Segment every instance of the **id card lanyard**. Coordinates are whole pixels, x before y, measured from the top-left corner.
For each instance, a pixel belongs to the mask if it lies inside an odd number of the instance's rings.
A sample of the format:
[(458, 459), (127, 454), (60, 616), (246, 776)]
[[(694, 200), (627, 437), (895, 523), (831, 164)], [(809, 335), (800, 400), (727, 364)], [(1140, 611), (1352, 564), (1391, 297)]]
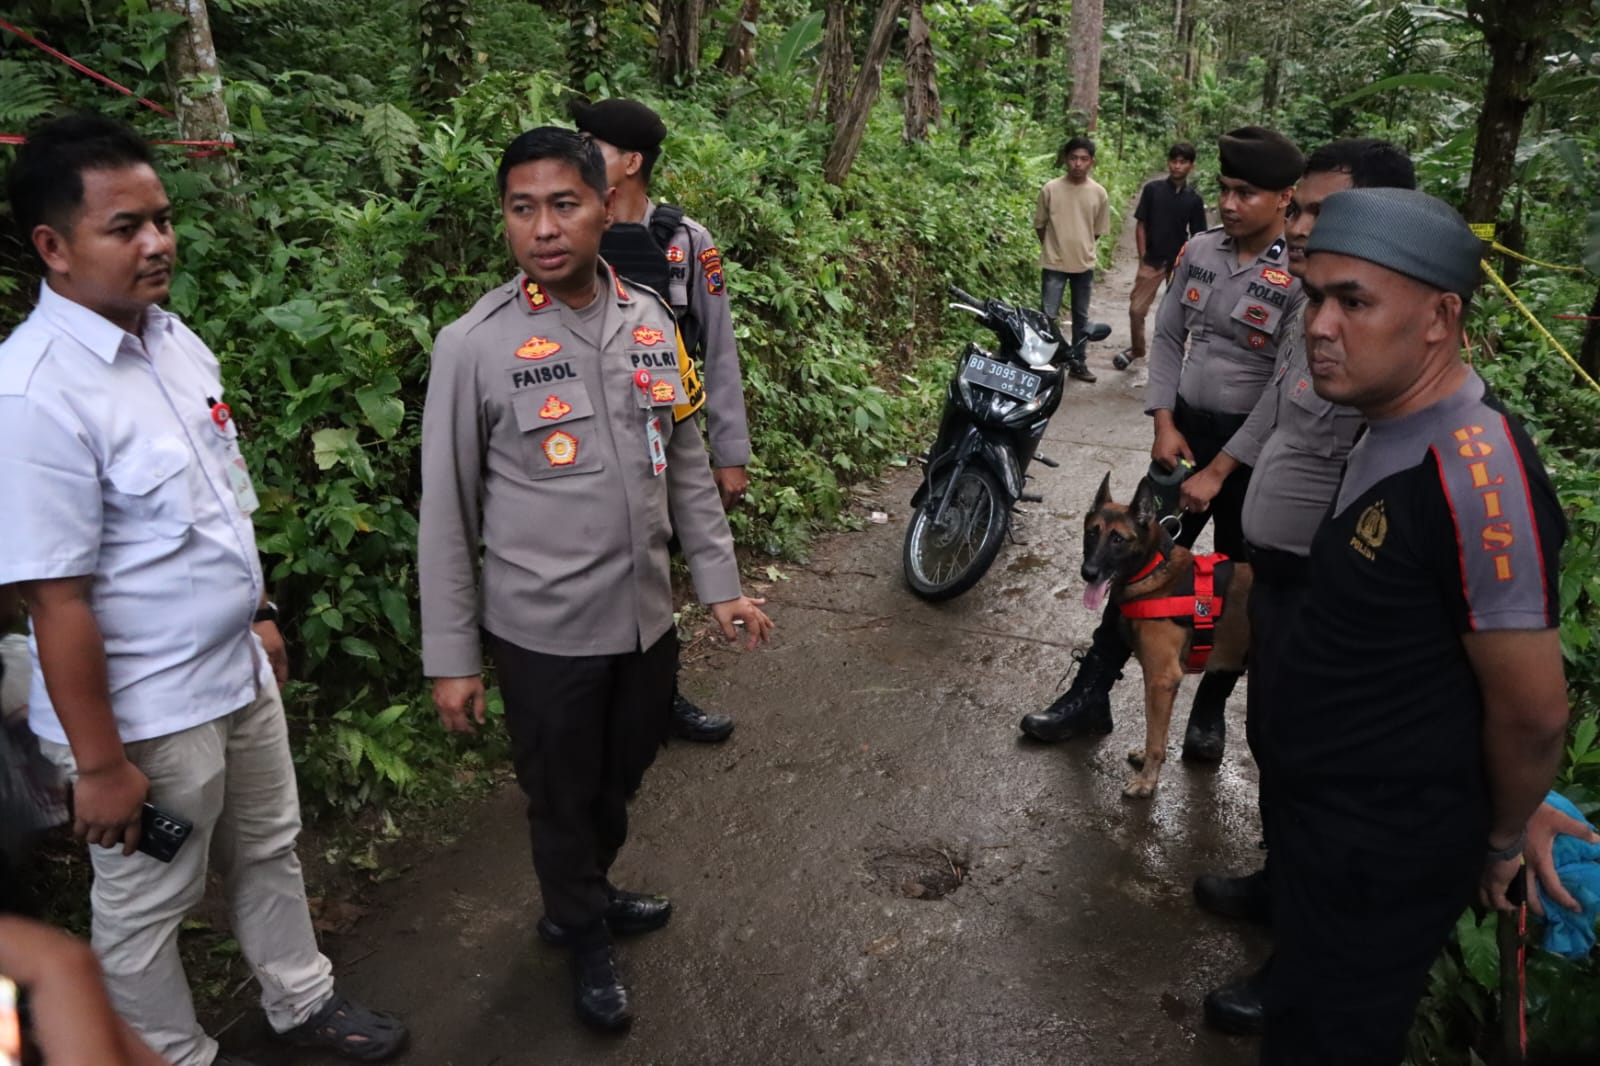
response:
[(664, 445), (664, 439), (660, 419), (650, 406), (652, 377), (648, 369), (640, 368), (635, 372), (634, 381), (645, 401), (645, 428), (648, 456), (653, 476), (659, 477), (667, 467)]

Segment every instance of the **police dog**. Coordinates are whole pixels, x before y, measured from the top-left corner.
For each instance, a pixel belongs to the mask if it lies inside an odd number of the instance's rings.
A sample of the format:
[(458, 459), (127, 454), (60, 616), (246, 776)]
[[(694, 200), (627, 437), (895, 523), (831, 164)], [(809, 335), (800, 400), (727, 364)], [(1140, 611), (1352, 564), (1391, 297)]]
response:
[[(1081, 575), (1086, 583), (1084, 605), (1099, 615), (1108, 599), (1118, 605), (1161, 598), (1193, 596), (1194, 558), (1188, 550), (1175, 544), (1161, 524), (1161, 502), (1157, 490), (1148, 478), (1142, 480), (1130, 505), (1113, 502), (1108, 472), (1085, 519)], [(1173, 618), (1131, 618), (1121, 617), (1122, 632), (1143, 670), (1146, 708), (1146, 736), (1144, 746), (1130, 750), (1129, 761), (1137, 770), (1122, 792), (1125, 798), (1149, 798), (1154, 792), (1166, 757), (1173, 706), (1195, 636), (1195, 626)], [(1218, 572), (1214, 595), (1221, 600), (1221, 612), (1214, 615), (1213, 648), (1204, 667), (1205, 671), (1243, 671), (1249, 640), (1246, 604), (1253, 576), (1247, 563), (1234, 562), (1229, 575)]]

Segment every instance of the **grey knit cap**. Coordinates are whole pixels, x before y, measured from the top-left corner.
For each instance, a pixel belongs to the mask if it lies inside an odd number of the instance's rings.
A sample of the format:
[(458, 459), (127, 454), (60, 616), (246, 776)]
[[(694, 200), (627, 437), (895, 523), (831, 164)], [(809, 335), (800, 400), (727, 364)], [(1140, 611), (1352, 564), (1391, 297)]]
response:
[(1395, 188), (1362, 188), (1335, 193), (1322, 202), (1321, 212), (1307, 244), (1306, 253), (1330, 252), (1365, 260), (1441, 290), (1469, 298), (1479, 283), (1483, 246), (1458, 213), (1446, 203), (1420, 191)]

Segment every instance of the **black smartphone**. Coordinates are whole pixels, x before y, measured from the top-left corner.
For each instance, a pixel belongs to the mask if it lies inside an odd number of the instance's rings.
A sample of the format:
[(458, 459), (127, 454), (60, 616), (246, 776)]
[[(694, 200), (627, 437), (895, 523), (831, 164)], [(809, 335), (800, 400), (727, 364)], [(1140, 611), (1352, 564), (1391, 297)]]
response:
[(193, 830), (193, 824), (189, 821), (163, 811), (146, 802), (142, 806), (140, 840), (137, 850), (164, 863), (170, 863)]

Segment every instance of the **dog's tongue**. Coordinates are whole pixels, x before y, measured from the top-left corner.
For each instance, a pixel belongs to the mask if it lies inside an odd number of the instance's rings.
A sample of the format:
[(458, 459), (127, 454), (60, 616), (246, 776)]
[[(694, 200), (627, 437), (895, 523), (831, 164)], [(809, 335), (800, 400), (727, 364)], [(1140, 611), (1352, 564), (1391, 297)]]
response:
[(1092, 612), (1099, 613), (1103, 610), (1109, 594), (1110, 581), (1106, 580), (1086, 586), (1083, 599), (1084, 606)]

